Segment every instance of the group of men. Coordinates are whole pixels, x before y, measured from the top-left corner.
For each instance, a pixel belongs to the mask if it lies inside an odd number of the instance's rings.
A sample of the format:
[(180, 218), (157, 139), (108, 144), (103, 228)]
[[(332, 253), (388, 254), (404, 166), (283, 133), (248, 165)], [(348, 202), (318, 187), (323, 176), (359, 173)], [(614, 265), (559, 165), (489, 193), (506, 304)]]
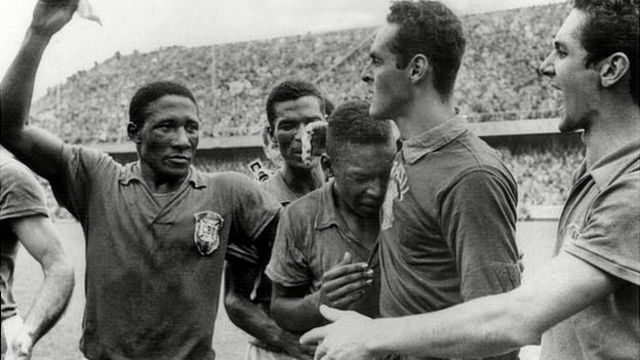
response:
[[(456, 75), (466, 46), (460, 19), (438, 1), (394, 1), (384, 25), (377, 32), (362, 79), (373, 88), (371, 102), (351, 101), (328, 113), (327, 99), (312, 83), (287, 79), (273, 88), (267, 100), (267, 140), (281, 153), (282, 167), (263, 184), (236, 173), (203, 173), (191, 166), (199, 143), (199, 103), (185, 86), (163, 80), (143, 86), (131, 99), (127, 133), (136, 146), (138, 161), (121, 166), (105, 153), (67, 144), (51, 134), (27, 124), (35, 76), (42, 54), (54, 34), (70, 21), (78, 3), (73, 0), (39, 0), (21, 49), (0, 86), (0, 143), (22, 163), (49, 181), (56, 197), (81, 223), (86, 239), (86, 303), (80, 347), (86, 359), (214, 359), (211, 343), (225, 264), (224, 303), (231, 321), (254, 337), (247, 351), (247, 359), (406, 359), (492, 357), (515, 359), (521, 346), (542, 342), (541, 359), (636, 359), (640, 353), (639, 297), (640, 287), (640, 115), (638, 88), (639, 5), (636, 0), (577, 1), (554, 39), (554, 50), (539, 68), (564, 94), (566, 112), (560, 131), (582, 130), (587, 152), (561, 216), (555, 257), (520, 284), (520, 257), (515, 240), (517, 185), (497, 152), (468, 130), (452, 99)], [(2, 326), (7, 358), (29, 358), (34, 344), (55, 322), (67, 304), (74, 278), (42, 201), (41, 191), (25, 167), (3, 155), (0, 179), (2, 239)], [(18, 241), (43, 264), (45, 283), (22, 323), (10, 294), (11, 278)], [(327, 120), (326, 151), (309, 162), (302, 157), (306, 124)]]

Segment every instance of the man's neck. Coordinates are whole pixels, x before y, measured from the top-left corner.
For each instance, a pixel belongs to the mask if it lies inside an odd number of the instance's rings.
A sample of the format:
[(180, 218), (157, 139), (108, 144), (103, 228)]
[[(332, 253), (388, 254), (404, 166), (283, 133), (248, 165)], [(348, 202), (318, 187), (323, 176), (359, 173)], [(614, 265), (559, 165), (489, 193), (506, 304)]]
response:
[(151, 192), (155, 194), (170, 193), (177, 191), (184, 182), (188, 176), (188, 173), (180, 177), (176, 177), (162, 176), (153, 171), (149, 166), (142, 162), (140, 162), (141, 171), (141, 175), (143, 180), (149, 188)]
[(611, 153), (622, 146), (631, 142), (640, 139), (640, 106), (633, 104), (613, 104), (602, 106), (600, 110), (590, 122), (590, 127), (586, 129), (583, 135), (583, 139), (586, 149), (585, 161), (588, 168), (592, 166), (605, 156)]
[(297, 194), (303, 195), (312, 191), (322, 186), (324, 179), (324, 175), (320, 166), (320, 164), (310, 169), (292, 167), (285, 164), (282, 169), (283, 178), (290, 190)]
[(434, 128), (455, 116), (455, 111), (450, 98), (443, 100), (439, 94), (429, 93), (422, 96), (417, 97), (415, 101), (408, 105), (404, 115), (398, 117), (395, 121), (403, 139), (407, 139)]

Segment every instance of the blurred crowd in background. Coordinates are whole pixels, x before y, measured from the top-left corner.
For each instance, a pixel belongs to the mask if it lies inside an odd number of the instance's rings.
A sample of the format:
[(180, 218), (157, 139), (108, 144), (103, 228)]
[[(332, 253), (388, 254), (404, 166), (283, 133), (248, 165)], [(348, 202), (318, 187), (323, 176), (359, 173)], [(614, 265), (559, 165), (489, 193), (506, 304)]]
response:
[[(369, 97), (369, 91), (360, 78), (360, 71), (368, 60), (368, 51), (375, 28), (362, 28), (349, 30), (191, 48), (174, 46), (147, 53), (117, 54), (102, 63), (96, 63), (92, 69), (81, 71), (69, 77), (65, 83), (48, 89), (47, 93), (33, 104), (30, 122), (57, 134), (70, 143), (113, 143), (126, 141), (126, 128), (128, 104), (135, 90), (148, 82), (162, 79), (180, 82), (188, 86), (195, 94), (200, 106), (203, 137), (224, 137), (260, 134), (266, 121), (264, 108), (268, 91), (281, 79), (296, 77), (315, 82), (334, 104)], [(560, 94), (535, 71), (551, 49), (550, 40), (569, 8), (568, 2), (488, 13), (466, 15), (462, 17), (467, 39), (467, 47), (456, 85), (455, 99), (461, 113), (472, 122), (554, 118), (560, 116)], [(532, 205), (561, 205), (568, 194), (571, 175), (583, 158), (581, 147), (567, 146), (554, 149), (536, 148), (514, 151), (507, 148), (499, 149), (510, 166), (519, 186), (519, 204), (524, 207)], [(196, 166), (211, 171), (239, 171), (248, 173), (243, 159), (222, 161), (202, 160)], [(50, 197), (53, 209), (58, 209), (54, 199)], [(63, 210), (55, 210), (63, 217)]]

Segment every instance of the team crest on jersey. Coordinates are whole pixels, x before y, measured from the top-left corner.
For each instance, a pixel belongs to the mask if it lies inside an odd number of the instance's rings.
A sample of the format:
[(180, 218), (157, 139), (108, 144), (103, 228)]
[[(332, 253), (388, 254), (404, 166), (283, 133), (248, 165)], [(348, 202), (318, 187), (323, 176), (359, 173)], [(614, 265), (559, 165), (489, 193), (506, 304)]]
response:
[(408, 180), (405, 168), (401, 163), (395, 160), (390, 175), (390, 179), (388, 183), (388, 188), (385, 196), (385, 200), (382, 206), (382, 214), (381, 229), (385, 230), (392, 227), (394, 219), (393, 208), (393, 203), (395, 199), (402, 201), (405, 195), (409, 190)]
[(195, 220), (194, 241), (200, 255), (209, 255), (215, 251), (219, 247), (220, 241), (220, 229), (222, 228), (223, 220), (222, 216), (215, 212), (209, 211), (194, 213)]
[(566, 232), (565, 239), (569, 239), (572, 242), (576, 241), (579, 238), (580, 234), (580, 229), (578, 225), (574, 223), (572, 223), (567, 226)]

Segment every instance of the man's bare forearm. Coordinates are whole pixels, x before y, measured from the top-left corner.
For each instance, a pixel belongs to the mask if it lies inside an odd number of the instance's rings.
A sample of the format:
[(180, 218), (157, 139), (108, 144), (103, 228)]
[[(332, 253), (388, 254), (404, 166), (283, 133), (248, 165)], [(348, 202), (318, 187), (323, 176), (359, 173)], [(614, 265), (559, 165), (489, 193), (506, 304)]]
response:
[(234, 294), (227, 294), (225, 298), (225, 307), (231, 321), (241, 329), (261, 341), (268, 346), (270, 350), (284, 352), (292, 356), (301, 357), (305, 355), (301, 350), (302, 346), (298, 343), (298, 337), (280, 328), (273, 319), (268, 316), (260, 307), (252, 302), (248, 299)]
[(521, 286), (510, 292), (476, 299), (442, 310), (418, 315), (372, 320), (352, 312), (344, 312), (327, 308), (320, 309), (327, 319), (334, 322), (330, 325), (312, 330), (300, 338), (303, 343), (312, 344), (322, 342), (321, 351), (336, 359), (366, 359), (372, 356), (391, 353), (414, 355), (420, 357), (459, 358), (495, 356), (525, 345), (538, 343), (543, 332), (589, 305), (615, 291), (622, 281), (569, 254), (561, 253), (530, 276)]
[(326, 324), (326, 321), (318, 311), (319, 301), (319, 294), (317, 292), (301, 297), (288, 297), (280, 296), (273, 300), (271, 308), (272, 313), (278, 324), (286, 330), (298, 333), (306, 331), (312, 328)]
[(28, 330), (29, 334), (35, 342), (55, 324), (64, 311), (70, 299), (74, 285), (74, 277), (73, 266), (62, 256), (52, 255), (53, 259), (47, 259), (48, 263), (43, 263), (44, 280), (41, 288), (25, 319), (25, 326)]
[(0, 85), (0, 108), (2, 113), (0, 123), (2, 135), (0, 137), (2, 144), (6, 146), (11, 150), (12, 145), (11, 140), (16, 139), (15, 133), (21, 129), (27, 121), (30, 107), (37, 70), (46, 47), (52, 36), (39, 34), (29, 29), (26, 35), (23, 43), (17, 55), (9, 69), (5, 75)]
[(368, 343), (373, 353), (393, 353), (397, 352), (422, 356), (427, 352), (429, 356), (442, 357), (484, 357), (507, 353), (526, 344), (536, 343), (541, 333), (526, 327), (517, 325), (527, 323), (526, 319), (517, 319), (518, 311), (505, 311), (504, 306), (505, 302), (501, 300), (506, 294), (502, 294), (475, 300), (465, 307), (456, 307), (433, 313), (402, 318), (375, 320), (380, 322), (374, 327), (378, 330)]
[(44, 52), (52, 37), (70, 21), (77, 6), (77, 0), (39, 0), (36, 4), (30, 26), (27, 30), (25, 38), (12, 64), (0, 83), (0, 143), (14, 154), (19, 159), (34, 171), (51, 181), (57, 175), (59, 168), (57, 161), (62, 140), (45, 131), (24, 126), (28, 121), (36, 74)]

